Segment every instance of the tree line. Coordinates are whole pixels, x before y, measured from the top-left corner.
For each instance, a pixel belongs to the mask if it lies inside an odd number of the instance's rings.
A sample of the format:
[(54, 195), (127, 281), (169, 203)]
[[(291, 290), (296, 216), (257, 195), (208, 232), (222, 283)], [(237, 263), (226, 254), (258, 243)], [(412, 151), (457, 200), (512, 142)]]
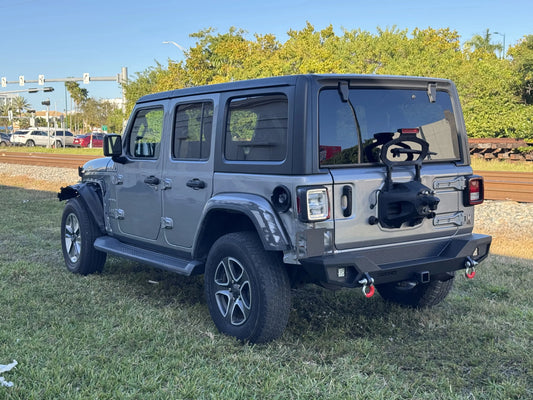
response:
[(533, 139), (533, 35), (527, 35), (506, 51), (501, 45), (492, 43), (491, 33), (487, 30), (484, 34), (475, 36), (461, 45), (459, 33), (450, 29), (415, 29), (410, 32), (396, 28), (378, 29), (376, 34), (361, 30), (344, 30), (337, 35), (331, 25), (318, 31), (308, 22), (304, 29), (288, 31), (288, 39), (282, 43), (272, 34), (254, 34), (251, 39), (244, 30), (233, 28), (224, 33), (217, 33), (212, 27), (190, 35), (196, 39), (196, 44), (185, 51), (183, 60), (177, 61), (169, 59), (167, 65), (158, 64), (138, 73), (126, 86), (127, 111), (131, 111), (136, 100), (142, 95), (167, 90), (246, 79), (305, 73), (335, 73), (428, 76), (454, 80), (459, 92), (470, 137), (511, 137)]

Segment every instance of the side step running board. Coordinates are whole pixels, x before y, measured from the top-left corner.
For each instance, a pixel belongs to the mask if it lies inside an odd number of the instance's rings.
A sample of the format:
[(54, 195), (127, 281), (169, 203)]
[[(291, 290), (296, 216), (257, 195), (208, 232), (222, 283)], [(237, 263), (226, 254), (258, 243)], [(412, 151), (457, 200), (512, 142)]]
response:
[(96, 239), (94, 243), (95, 249), (110, 254), (147, 264), (154, 267), (187, 276), (202, 274), (204, 271), (204, 263), (196, 260), (189, 260), (144, 249), (123, 243), (116, 239), (109, 236), (103, 236)]

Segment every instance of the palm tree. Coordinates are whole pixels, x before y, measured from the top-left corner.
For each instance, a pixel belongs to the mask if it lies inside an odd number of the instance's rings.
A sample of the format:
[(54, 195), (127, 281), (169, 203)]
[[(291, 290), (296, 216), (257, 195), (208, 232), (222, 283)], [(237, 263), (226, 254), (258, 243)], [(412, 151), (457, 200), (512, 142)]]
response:
[(13, 110), (14, 110), (18, 113), (19, 117), (21, 117), (24, 110), (29, 108), (30, 104), (25, 98), (21, 96), (16, 96), (18, 97), (13, 98), (12, 106)]
[(0, 116), (6, 116), (8, 115), (8, 111), (12, 109), (12, 108), (11, 104), (6, 100), (8, 99), (1, 99), (0, 102)]
[(489, 53), (493, 53), (497, 51), (501, 52), (503, 48), (501, 44), (491, 44), (491, 34), (488, 28), (483, 35), (475, 34), (470, 40), (466, 41), (464, 45), (466, 49), (472, 51), (476, 50), (480, 50)]

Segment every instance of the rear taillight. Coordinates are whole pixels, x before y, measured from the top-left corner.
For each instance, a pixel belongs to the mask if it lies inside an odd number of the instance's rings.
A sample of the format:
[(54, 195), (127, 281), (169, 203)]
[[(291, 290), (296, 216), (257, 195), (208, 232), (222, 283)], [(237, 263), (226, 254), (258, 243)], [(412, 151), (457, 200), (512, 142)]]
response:
[(329, 217), (329, 207), (328, 192), (326, 188), (322, 187), (300, 187), (297, 191), (297, 206), (299, 219), (304, 222), (317, 222), (327, 220)]
[(466, 178), (466, 186), (463, 197), (463, 201), (465, 206), (472, 206), (477, 205), (483, 203), (484, 199), (484, 188), (483, 177), (475, 175)]

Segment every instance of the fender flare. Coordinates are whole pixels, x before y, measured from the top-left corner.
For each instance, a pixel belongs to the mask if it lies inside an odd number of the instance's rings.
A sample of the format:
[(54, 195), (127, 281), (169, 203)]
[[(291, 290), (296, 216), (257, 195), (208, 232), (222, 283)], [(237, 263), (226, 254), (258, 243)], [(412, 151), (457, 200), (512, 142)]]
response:
[(61, 187), (60, 192), (57, 194), (59, 201), (67, 200), (71, 198), (80, 197), (86, 208), (102, 233), (106, 232), (104, 220), (104, 213), (103, 202), (102, 200), (100, 186), (95, 183), (83, 182), (65, 187)]
[(281, 251), (291, 249), (290, 241), (282, 223), (269, 201), (261, 196), (243, 193), (226, 193), (216, 195), (207, 201), (199, 228), (193, 247), (195, 249), (194, 254), (197, 254), (201, 239), (208, 228), (209, 215), (216, 211), (228, 211), (243, 214), (252, 222), (261, 241), (265, 250), (276, 251)]

